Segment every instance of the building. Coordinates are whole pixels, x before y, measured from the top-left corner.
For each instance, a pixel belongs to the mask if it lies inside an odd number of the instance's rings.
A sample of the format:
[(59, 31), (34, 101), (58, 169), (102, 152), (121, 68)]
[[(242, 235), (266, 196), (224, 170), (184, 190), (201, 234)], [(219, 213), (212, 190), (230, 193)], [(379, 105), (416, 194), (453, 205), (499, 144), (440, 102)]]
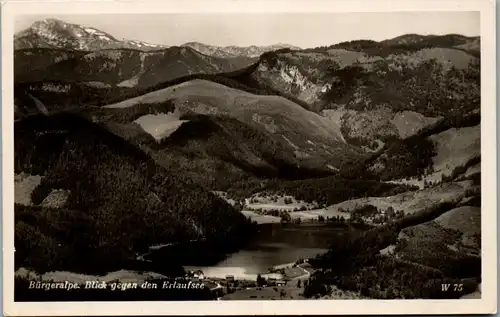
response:
[(283, 280), (277, 280), (276, 283), (277, 286), (285, 286), (287, 283), (287, 281)]
[(277, 273), (270, 273), (266, 274), (263, 274), (262, 277), (266, 279), (267, 283), (267, 285), (272, 286), (280, 285), (284, 285), (287, 283), (285, 282), (283, 274)]
[(270, 279), (279, 280), (284, 278), (283, 274), (279, 273), (269, 273), (265, 274), (262, 274), (262, 278), (263, 277), (269, 280)]
[(277, 282), (276, 278), (268, 278), (267, 281), (267, 285), (271, 286), (275, 286), (277, 283)]
[(204, 279), (204, 275), (203, 271), (199, 270), (198, 270), (193, 273), (193, 277), (202, 280), (200, 279)]

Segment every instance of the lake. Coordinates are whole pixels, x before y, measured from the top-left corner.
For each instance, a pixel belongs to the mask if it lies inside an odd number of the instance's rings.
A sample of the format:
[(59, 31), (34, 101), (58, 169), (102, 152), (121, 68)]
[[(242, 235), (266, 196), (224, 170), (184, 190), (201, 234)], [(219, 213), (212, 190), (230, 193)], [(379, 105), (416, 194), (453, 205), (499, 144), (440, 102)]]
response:
[(255, 238), (243, 248), (236, 252), (226, 255), (225, 259), (209, 264), (183, 266), (187, 270), (202, 270), (207, 277), (212, 277), (223, 278), (227, 275), (233, 275), (237, 279), (256, 279), (258, 273), (267, 273), (270, 268), (279, 265), (294, 262), (300, 258), (309, 258), (326, 252), (330, 243), (335, 241), (339, 236), (350, 232), (356, 229), (328, 224), (290, 224), (284, 227), (279, 224), (261, 224)]

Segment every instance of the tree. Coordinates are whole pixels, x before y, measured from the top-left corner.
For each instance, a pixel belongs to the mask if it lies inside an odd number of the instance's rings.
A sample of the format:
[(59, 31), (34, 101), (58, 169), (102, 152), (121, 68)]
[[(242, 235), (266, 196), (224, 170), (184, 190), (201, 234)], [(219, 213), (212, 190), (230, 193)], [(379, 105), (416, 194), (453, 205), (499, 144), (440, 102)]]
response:
[(287, 294), (285, 290), (281, 290), (280, 293), (280, 297), (281, 299), (285, 297), (286, 297)]
[(395, 212), (392, 206), (391, 206), (386, 210), (386, 214), (389, 218), (393, 218), (395, 216)]
[(244, 209), (244, 205), (243, 204), (242, 205), (239, 201), (235, 203), (234, 208), (238, 211), (242, 211)]
[(262, 286), (266, 284), (266, 282), (264, 278), (259, 274), (258, 275), (256, 281), (258, 286)]
[(297, 282), (297, 287), (300, 288), (301, 286), (301, 282), (300, 278)]
[(281, 219), (281, 223), (286, 223), (291, 222), (291, 215), (287, 212), (286, 212), (282, 214)]

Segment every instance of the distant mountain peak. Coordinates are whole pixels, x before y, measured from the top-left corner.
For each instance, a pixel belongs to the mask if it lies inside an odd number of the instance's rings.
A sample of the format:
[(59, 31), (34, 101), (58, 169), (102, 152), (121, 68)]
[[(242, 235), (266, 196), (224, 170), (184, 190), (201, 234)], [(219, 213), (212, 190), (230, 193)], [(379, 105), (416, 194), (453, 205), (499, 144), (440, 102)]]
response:
[(292, 45), (280, 43), (278, 44), (262, 46), (253, 45), (245, 47), (241, 46), (221, 46), (211, 45), (199, 42), (194, 41), (188, 42), (180, 46), (186, 47), (190, 47), (206, 55), (209, 55), (217, 57), (228, 58), (240, 56), (243, 56), (252, 58), (257, 57), (267, 52), (280, 49), (287, 48), (299, 50), (300, 48)]
[(148, 50), (166, 48), (166, 46), (158, 45), (135, 40), (119, 40), (110, 34), (93, 27), (80, 25), (67, 22), (53, 18), (48, 18), (31, 23), (30, 27), (15, 34), (14, 39), (14, 45), (15, 49), (35, 48), (62, 48), (88, 51), (104, 49), (118, 49), (123, 48), (143, 50)]
[(433, 34), (425, 35), (413, 33), (408, 33), (389, 39), (380, 42), (380, 43), (392, 45), (404, 45), (421, 43), (427, 41), (441, 42), (449, 46), (454, 46), (449, 44), (452, 43), (455, 45), (459, 45), (464, 44), (470, 41), (478, 39), (475, 37), (470, 37), (459, 34), (453, 34), (435, 35)]

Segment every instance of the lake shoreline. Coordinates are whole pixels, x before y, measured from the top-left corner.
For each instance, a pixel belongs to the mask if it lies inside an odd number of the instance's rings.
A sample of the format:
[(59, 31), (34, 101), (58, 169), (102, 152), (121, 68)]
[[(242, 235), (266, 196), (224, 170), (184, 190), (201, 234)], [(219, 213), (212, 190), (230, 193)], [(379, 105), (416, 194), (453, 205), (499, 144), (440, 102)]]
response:
[(257, 225), (259, 233), (254, 241), (237, 251), (226, 255), (223, 260), (207, 265), (182, 265), (187, 270), (201, 270), (206, 277), (223, 279), (230, 275), (233, 279), (255, 281), (258, 275), (266, 274), (291, 267), (298, 263), (302, 263), (306, 259), (313, 258), (327, 252), (331, 244), (345, 234), (351, 234), (358, 231), (366, 229), (370, 226), (360, 226), (356, 224), (324, 223), (304, 223), (298, 224), (294, 223), (274, 224), (269, 223)]

